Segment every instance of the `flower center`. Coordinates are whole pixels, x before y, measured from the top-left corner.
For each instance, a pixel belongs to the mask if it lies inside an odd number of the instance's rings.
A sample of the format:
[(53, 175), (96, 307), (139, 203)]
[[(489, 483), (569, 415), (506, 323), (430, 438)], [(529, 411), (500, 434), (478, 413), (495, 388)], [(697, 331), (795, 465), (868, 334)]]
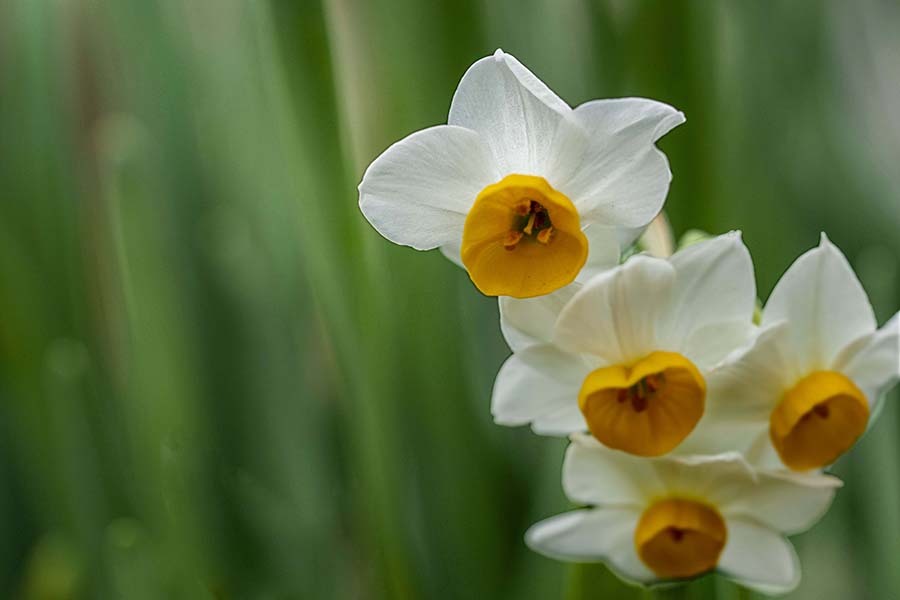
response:
[(608, 447), (643, 456), (659, 456), (672, 450), (688, 436), (702, 416), (705, 403), (706, 386), (703, 376), (691, 361), (678, 353), (657, 351), (650, 354), (631, 365), (617, 365), (596, 369), (587, 376), (579, 393), (579, 405), (592, 435)]
[(551, 187), (545, 179), (538, 176), (513, 174), (483, 189), (476, 199), (466, 218), (461, 249), (461, 259), (477, 288), (487, 295), (502, 295), (524, 298), (547, 294), (572, 282), (586, 261), (588, 250), (587, 240), (581, 231), (579, 215), (571, 201), (563, 194)]
[(770, 416), (770, 438), (783, 463), (792, 470), (801, 471), (824, 467), (830, 464), (850, 448), (866, 428), (869, 415), (869, 407), (865, 396), (852, 381), (840, 373), (829, 371), (819, 371), (806, 376), (786, 392)]
[(715, 508), (700, 502), (678, 498), (666, 498), (655, 503), (643, 512), (635, 531), (634, 542), (639, 557), (654, 573), (663, 578), (682, 578), (693, 577), (715, 568), (727, 538), (727, 530), (724, 520)]

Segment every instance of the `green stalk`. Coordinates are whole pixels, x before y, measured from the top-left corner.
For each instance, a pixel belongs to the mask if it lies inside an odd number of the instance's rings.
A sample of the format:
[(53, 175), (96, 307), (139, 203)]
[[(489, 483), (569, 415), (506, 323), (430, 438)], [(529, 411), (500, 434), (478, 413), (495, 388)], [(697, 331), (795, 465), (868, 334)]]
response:
[(674, 586), (661, 589), (652, 589), (647, 591), (647, 598), (655, 600), (687, 600), (693, 596), (689, 591), (689, 586), (686, 584), (680, 584)]
[[(653, 595), (660, 592), (656, 590), (650, 590), (622, 582), (603, 564), (593, 563), (589, 564), (579, 563), (571, 566), (564, 596), (565, 600), (604, 600), (608, 599), (625, 600), (638, 600), (646, 598), (657, 598)], [(661, 597), (670, 598), (670, 596), (660, 596)], [(679, 596), (671, 596), (673, 599)]]

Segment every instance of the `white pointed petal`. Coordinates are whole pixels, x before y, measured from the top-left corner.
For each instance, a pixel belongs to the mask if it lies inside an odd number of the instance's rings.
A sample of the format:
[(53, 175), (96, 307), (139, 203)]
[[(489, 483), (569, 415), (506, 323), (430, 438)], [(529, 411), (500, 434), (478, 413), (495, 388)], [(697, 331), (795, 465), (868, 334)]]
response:
[(750, 464), (756, 469), (768, 471), (778, 471), (786, 468), (771, 441), (768, 424), (767, 422), (764, 427), (759, 432), (751, 444), (745, 455), (749, 464)]
[(500, 178), (489, 151), (474, 131), (452, 126), (437, 126), (414, 133), (393, 145), (372, 162), (359, 185), (359, 206), (365, 217), (381, 235), (393, 242), (422, 250), (460, 242), (467, 212), (481, 190)]
[(653, 145), (659, 138), (684, 120), (684, 115), (668, 105), (645, 99), (627, 98), (587, 102), (575, 109), (575, 117), (587, 133), (589, 142), (580, 166), (571, 179), (561, 185), (561, 190), (573, 199), (586, 221), (630, 227), (642, 227), (648, 224), (662, 208), (671, 178), (667, 158)]
[(634, 509), (612, 508), (600, 508), (573, 511), (541, 521), (530, 528), (525, 535), (526, 544), (535, 551), (558, 560), (577, 562), (607, 562), (618, 574), (626, 579), (647, 584), (658, 579), (640, 560), (634, 548), (633, 536), (640, 512)]
[(619, 136), (636, 139), (645, 144), (651, 144), (655, 142), (675, 127), (685, 122), (684, 114), (673, 107), (664, 103), (644, 98), (615, 98), (589, 101), (576, 107), (575, 111), (592, 136), (606, 140)]
[[(677, 454), (715, 454), (731, 451), (743, 452), (751, 464), (757, 467), (782, 468), (781, 462), (771, 445), (768, 434), (770, 414), (781, 398), (785, 390), (800, 376), (786, 350), (788, 343), (787, 323), (779, 323), (755, 333), (748, 343), (730, 355), (721, 363), (706, 373), (707, 393), (704, 415), (694, 430), (677, 450)], [(712, 326), (694, 334), (689, 345), (693, 347), (696, 342), (720, 329)], [(722, 331), (727, 338), (727, 327)]]
[[(749, 319), (737, 321), (714, 323), (700, 327), (688, 333), (687, 337), (681, 343), (684, 355), (691, 359), (702, 370), (708, 370), (721, 364), (734, 352), (752, 342), (759, 330)], [(675, 345), (675, 339), (670, 345)]]
[(568, 498), (574, 502), (595, 505), (616, 506), (629, 505), (639, 507), (645, 506), (650, 499), (665, 492), (665, 488), (658, 475), (655, 461), (606, 448), (588, 434), (573, 434), (563, 465), (563, 487)]
[(513, 351), (518, 351), (532, 345), (550, 342), (556, 321), (562, 309), (580, 288), (580, 284), (571, 284), (547, 295), (525, 299), (518, 299), (510, 297), (500, 297), (499, 304), (501, 330), (507, 343)]
[[(749, 459), (749, 454), (762, 435), (768, 440), (768, 421), (761, 418), (758, 423), (750, 423), (738, 420), (719, 419), (717, 415), (707, 410), (691, 434), (672, 452), (676, 455), (712, 455), (730, 452), (738, 452), (748, 457), (748, 462), (754, 466), (760, 466), (755, 462)], [(777, 466), (781, 466), (780, 461)]]
[(834, 476), (815, 473), (801, 474), (782, 471), (775, 472), (753, 471), (745, 474), (735, 471), (728, 476), (720, 478), (720, 486), (715, 492), (715, 502), (724, 515), (749, 518), (782, 533), (790, 535), (804, 531), (817, 522), (828, 510), (838, 488), (842, 487), (842, 482)]
[(589, 248), (588, 257), (584, 266), (575, 281), (583, 283), (595, 276), (619, 265), (621, 253), (619, 238), (623, 236), (619, 229), (596, 224), (591, 224), (582, 231), (587, 239)]
[(496, 423), (504, 425), (518, 425), (532, 423), (535, 430), (547, 435), (566, 435), (576, 430), (569, 428), (561, 430), (555, 429), (554, 425), (582, 424), (579, 429), (586, 429), (578, 407), (578, 392), (585, 376), (590, 370), (579, 356), (568, 354), (551, 345), (538, 345), (526, 348), (510, 357), (501, 368), (494, 385), (492, 397), (492, 413)]
[(788, 342), (789, 324), (780, 323), (762, 330), (749, 348), (738, 354), (730, 357), (707, 375), (706, 417), (710, 417), (707, 427), (720, 426), (734, 430), (744, 426), (751, 428), (762, 423), (768, 424), (770, 413), (780, 400), (784, 392), (800, 375), (792, 366), (791, 358), (785, 349)]
[[(531, 167), (534, 173), (541, 175), (560, 191), (564, 193), (565, 183), (572, 180), (583, 167), (583, 160), (589, 141), (587, 132), (576, 119), (570, 110), (559, 123), (552, 139), (549, 144), (549, 150), (545, 155), (537, 154), (531, 161)], [(592, 219), (584, 215), (580, 215), (583, 227), (592, 223)], [(575, 203), (576, 198), (567, 196)]]
[(798, 258), (782, 277), (773, 291), (765, 307), (762, 322), (763, 326), (779, 321), (788, 321), (790, 325), (793, 350), (806, 372), (822, 369), (827, 370), (840, 351), (855, 340), (874, 331), (876, 327), (874, 313), (864, 290), (845, 257), (823, 234), (819, 246)]
[[(758, 484), (758, 476), (743, 457), (738, 452), (727, 452), (714, 455), (671, 455), (648, 459), (609, 449), (603, 446), (587, 433), (570, 435), (572, 443), (568, 449), (563, 467), (563, 486), (568, 498), (579, 503), (609, 506), (645, 506), (657, 498), (673, 493), (683, 493), (703, 498), (724, 510), (739, 502), (738, 498)], [(826, 482), (814, 480), (819, 486), (838, 481), (828, 477)]]
[(465, 127), (478, 132), (488, 145), (503, 173), (544, 174), (546, 165), (557, 162), (555, 155), (566, 144), (554, 144), (561, 122), (571, 114), (571, 108), (514, 57), (499, 50), (495, 54), (477, 61), (465, 73), (453, 97), (448, 120), (449, 124)]
[[(577, 185), (570, 183), (561, 184), (560, 189), (574, 200), (584, 223), (596, 223), (634, 228), (643, 228), (657, 216), (663, 207), (672, 177), (667, 157), (654, 146), (628, 161), (617, 160), (612, 164), (602, 163), (578, 170), (575, 181)], [(588, 178), (594, 183), (588, 188)]]
[(718, 569), (744, 586), (768, 594), (776, 594), (787, 593), (796, 587), (800, 579), (799, 563), (794, 550), (789, 541), (780, 534), (750, 519), (736, 517), (726, 519), (727, 535), (727, 542), (719, 561)]
[[(710, 367), (747, 340), (746, 334), (751, 330), (756, 294), (752, 260), (737, 231), (694, 244), (675, 253), (669, 260), (677, 273), (668, 307), (659, 325), (659, 341), (668, 348), (683, 348), (688, 356), (693, 359), (691, 349), (704, 356)], [(686, 344), (691, 335), (705, 327), (715, 327), (718, 331), (716, 336), (704, 336), (693, 340), (692, 348)], [(718, 338), (719, 342), (710, 347), (708, 337)], [(736, 323), (735, 327), (723, 327), (730, 323)], [(710, 348), (719, 349), (717, 353), (711, 353)]]
[(868, 399), (874, 415), (876, 406), (884, 392), (890, 389), (900, 378), (900, 312), (880, 329), (872, 334), (861, 339), (847, 347), (835, 360), (834, 369), (846, 375), (862, 390)]
[(546, 413), (535, 419), (532, 423), (531, 427), (533, 432), (539, 435), (552, 436), (561, 436), (566, 435), (572, 432), (582, 431), (586, 429), (586, 424), (583, 416), (578, 407), (577, 400), (573, 403), (566, 403), (561, 405), (555, 411)]
[(752, 470), (742, 456), (736, 452), (727, 452), (714, 455), (669, 455), (653, 460), (658, 478), (666, 490), (677, 493), (686, 493), (703, 498), (717, 505), (722, 491), (722, 482), (730, 482), (752, 480)]
[(594, 277), (573, 298), (560, 315), (554, 336), (555, 342), (570, 351), (594, 354), (610, 364), (626, 363), (644, 356), (647, 352), (658, 349), (655, 343), (657, 321), (666, 304), (675, 276), (674, 268), (665, 260), (640, 255), (631, 258), (624, 264)]
[(443, 255), (457, 265), (464, 268), (461, 257), (461, 236), (460, 239), (454, 241), (441, 246), (440, 245), (440, 250)]

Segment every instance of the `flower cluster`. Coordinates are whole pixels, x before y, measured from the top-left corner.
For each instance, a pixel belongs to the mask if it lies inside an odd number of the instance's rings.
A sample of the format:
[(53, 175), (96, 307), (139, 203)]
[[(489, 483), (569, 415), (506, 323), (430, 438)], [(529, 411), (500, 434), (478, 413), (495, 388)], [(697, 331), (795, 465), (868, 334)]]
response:
[(751, 258), (737, 231), (694, 243), (664, 258), (638, 252), (620, 261), (662, 208), (671, 178), (668, 162), (654, 143), (685, 118), (669, 105), (645, 99), (596, 100), (571, 108), (516, 59), (500, 50), (470, 66), (453, 97), (447, 124), (422, 130), (394, 144), (371, 164), (359, 185), (361, 211), (386, 239), (422, 250), (437, 248), (465, 269), (479, 291), (499, 298), (501, 329), (513, 353), (496, 375), (491, 411), (499, 425), (530, 425), (537, 434), (570, 437), (561, 480), (568, 498), (583, 508), (539, 522), (526, 533), (526, 541), (535, 551), (568, 561), (604, 561), (623, 578), (648, 584), (690, 578), (715, 570), (764, 593), (786, 592), (800, 580), (796, 557), (785, 535), (805, 530), (825, 513), (841, 481), (822, 472), (849, 449), (871, 424), (886, 390), (900, 378), (900, 319), (897, 315), (879, 330), (867, 296), (843, 254), (825, 237), (786, 271), (760, 313)]

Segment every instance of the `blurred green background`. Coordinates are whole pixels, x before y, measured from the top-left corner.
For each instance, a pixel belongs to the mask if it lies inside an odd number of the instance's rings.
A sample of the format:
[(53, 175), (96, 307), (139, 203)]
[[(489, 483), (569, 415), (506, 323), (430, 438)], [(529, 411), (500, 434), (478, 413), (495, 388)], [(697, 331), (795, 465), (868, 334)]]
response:
[[(882, 321), (900, 305), (900, 36), (900, 4), (892, 0), (761, 2), (546, 0), (2, 0), (0, 15), (0, 598), (511, 599), (572, 597), (637, 598), (645, 593), (620, 584), (601, 567), (578, 569), (532, 554), (521, 539), (530, 523), (568, 507), (558, 480), (564, 441), (493, 425), (489, 412), (491, 381), (507, 352), (499, 333), (495, 301), (481, 296), (460, 270), (436, 252), (420, 253), (381, 240), (358, 213), (356, 186), (367, 163), (390, 143), (424, 126), (445, 122), (451, 94), (468, 64), (500, 47), (517, 56), (572, 105), (598, 97), (645, 96), (672, 103), (689, 119), (661, 142), (675, 173), (667, 210), (676, 231), (742, 229), (754, 257), (763, 298), (789, 263), (826, 231), (855, 264)], [(791, 599), (900, 598), (900, 413), (895, 392), (874, 429), (835, 469), (848, 482), (822, 524), (796, 538), (805, 578)], [(750, 598), (719, 577), (708, 577), (678, 593), (691, 598)]]

